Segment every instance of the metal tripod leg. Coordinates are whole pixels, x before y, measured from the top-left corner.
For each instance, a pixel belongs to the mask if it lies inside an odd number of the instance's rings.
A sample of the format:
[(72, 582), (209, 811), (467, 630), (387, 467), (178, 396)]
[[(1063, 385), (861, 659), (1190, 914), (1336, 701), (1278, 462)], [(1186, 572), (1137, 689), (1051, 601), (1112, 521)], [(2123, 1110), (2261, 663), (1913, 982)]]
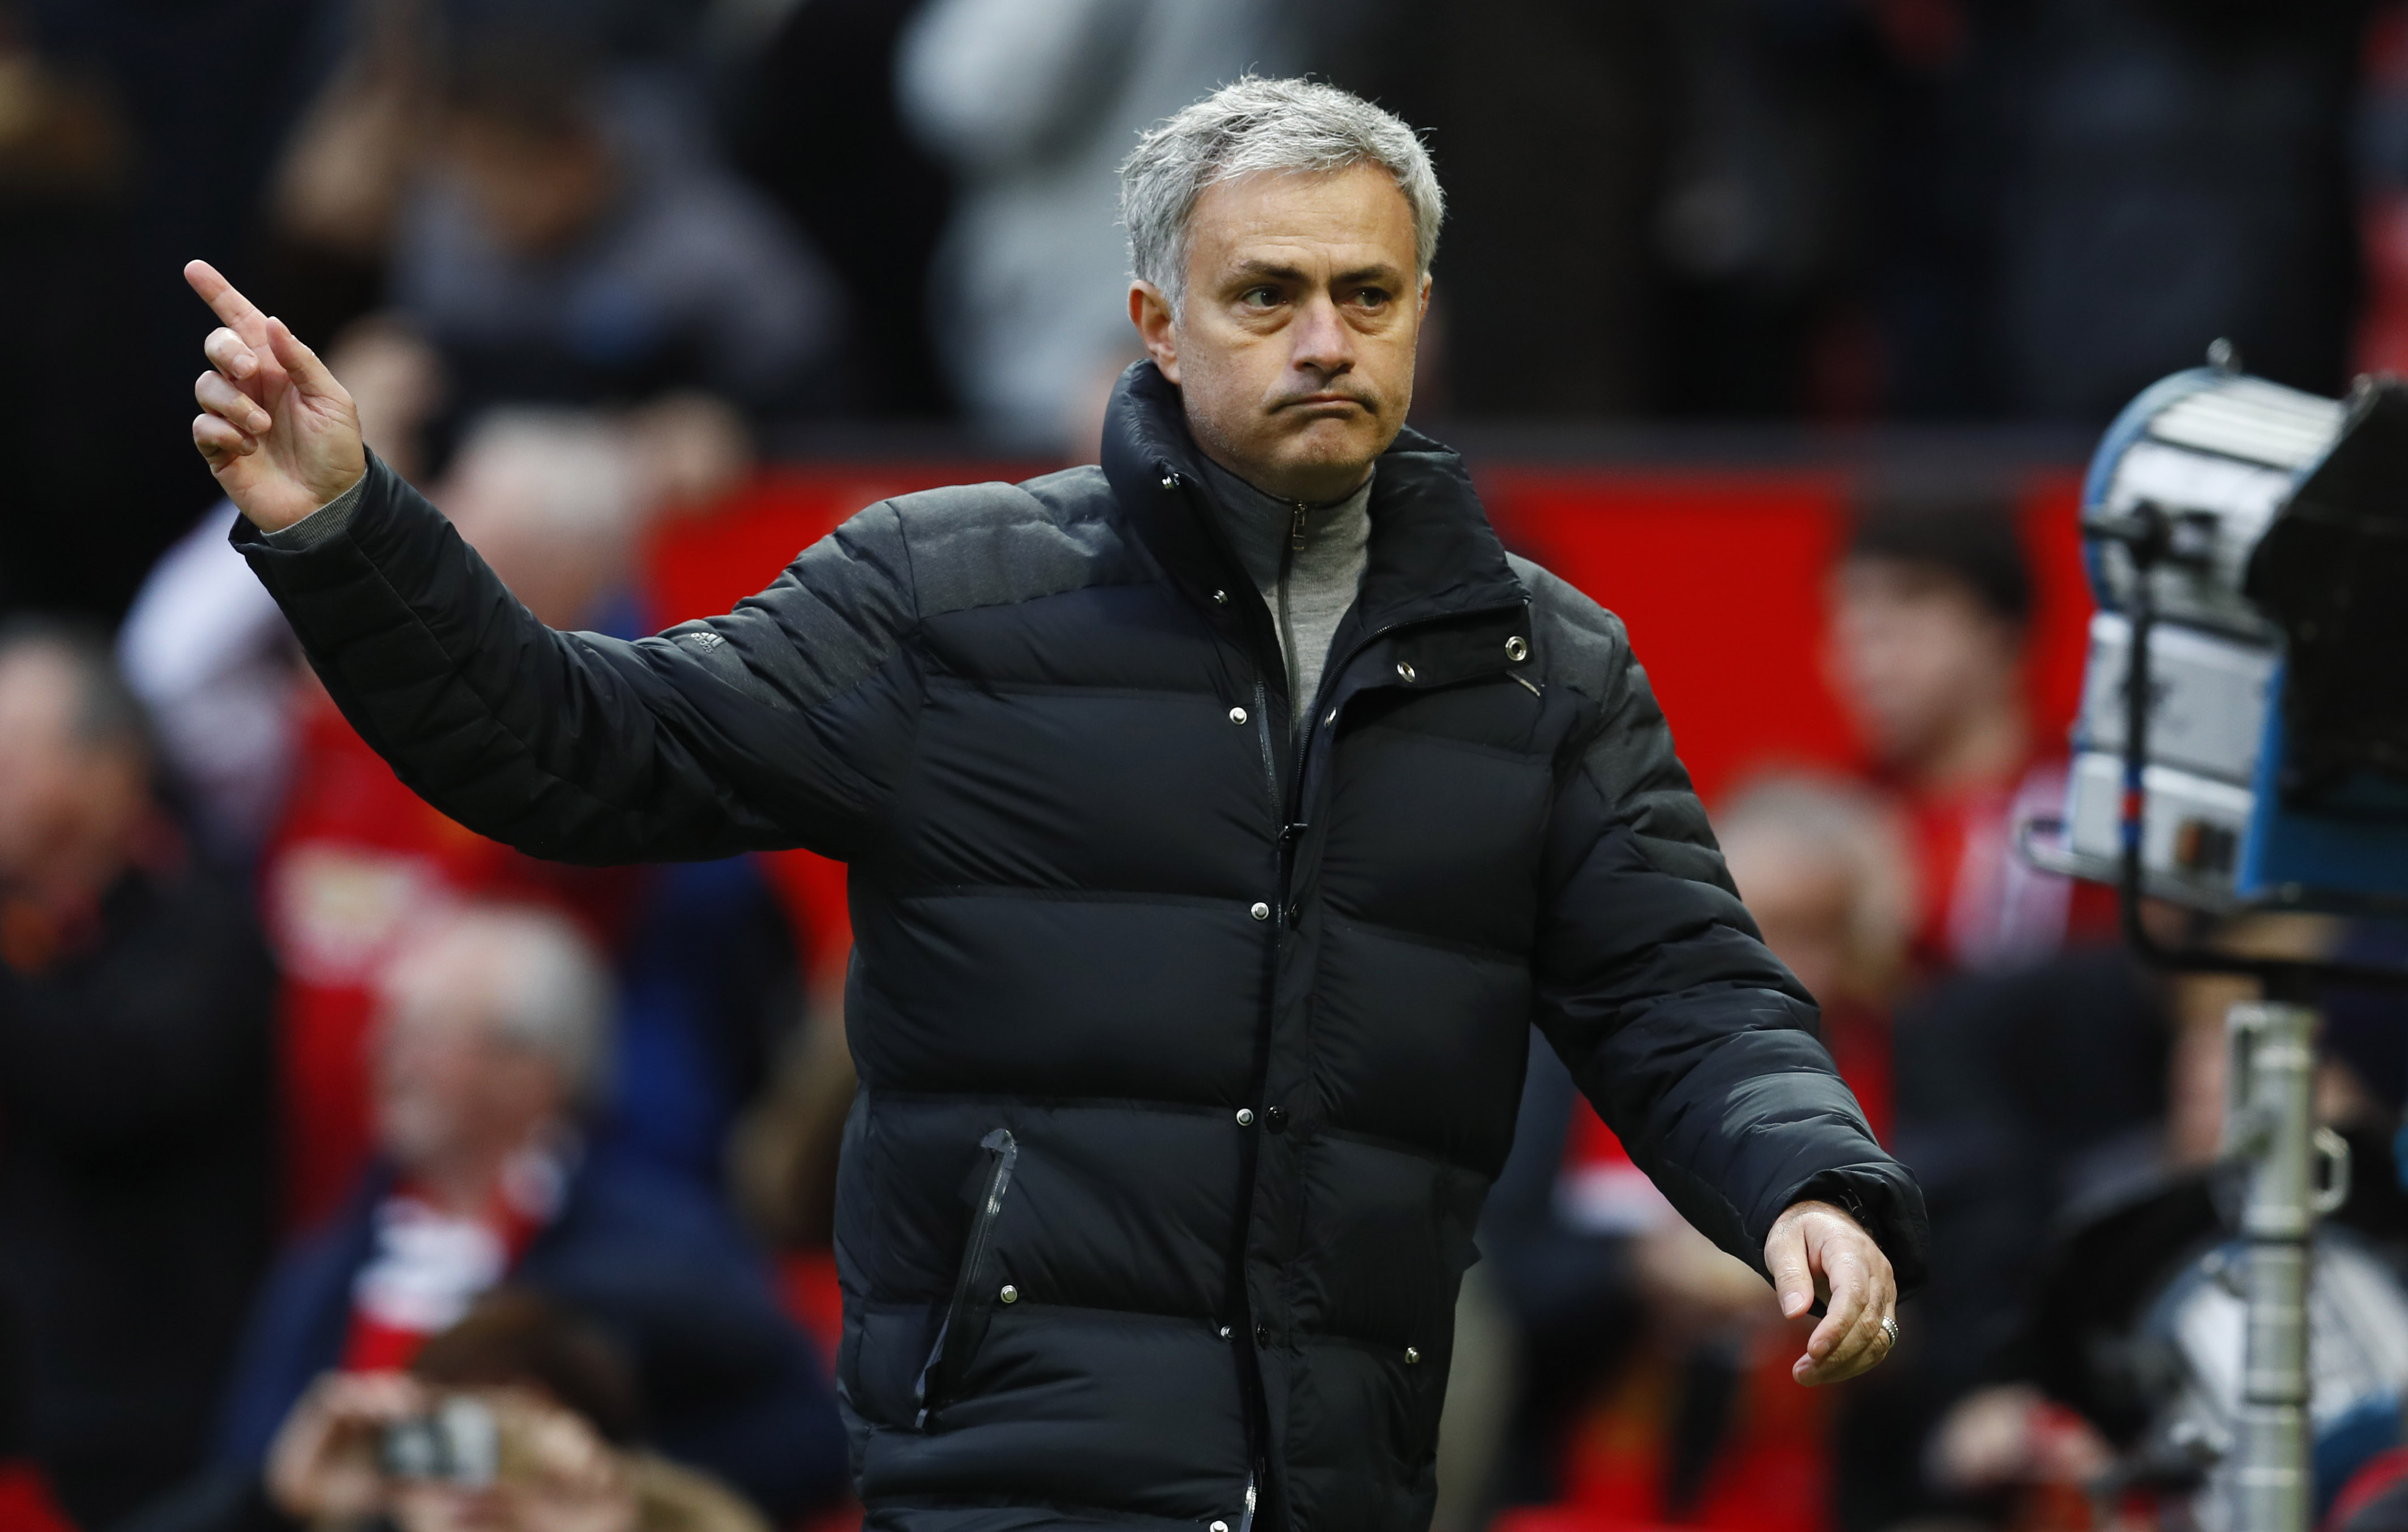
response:
[[(2246, 1168), (2240, 1230), (2245, 1249), (2246, 1328), (2242, 1408), (2234, 1462), (2240, 1528), (2244, 1532), (2307, 1532), (2314, 1487), (2310, 1468), (2310, 1339), (2307, 1309), (2311, 1241), (2317, 1218), (2336, 1206), (2346, 1188), (2346, 1167), (2335, 1135), (2316, 1132), (2313, 1112), (2315, 1010), (2296, 1004), (2255, 1002), (2234, 1005), (2228, 1017), (2230, 1066), (2223, 1155)], [(2320, 1186), (2317, 1164), (2340, 1158)]]

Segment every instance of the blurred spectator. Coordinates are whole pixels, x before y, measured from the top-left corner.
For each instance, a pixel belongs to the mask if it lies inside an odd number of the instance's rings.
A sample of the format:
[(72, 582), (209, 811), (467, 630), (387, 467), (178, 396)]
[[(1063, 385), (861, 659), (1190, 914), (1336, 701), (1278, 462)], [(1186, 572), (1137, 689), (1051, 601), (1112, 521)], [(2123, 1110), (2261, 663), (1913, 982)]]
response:
[(190, 809), (199, 842), (220, 865), (247, 867), (283, 809), (291, 785), (297, 693), (302, 684), (299, 654), (281, 614), (226, 541), (235, 508), (222, 501), (159, 560), (138, 592), (117, 637), (117, 658), (127, 681), (150, 709), (166, 771)]
[(111, 1521), (197, 1466), (235, 1330), (267, 1253), (273, 1196), (268, 1033), (274, 978), (246, 900), (200, 869), (151, 790), (152, 755), (140, 709), (96, 640), (67, 630), (21, 626), (0, 637), (0, 1409), (14, 1409), (17, 1444), (47, 1474), (68, 1514), (88, 1526)]
[(263, 294), (300, 335), (334, 335), (380, 305), (396, 223), (436, 127), (433, 59), (437, 26), (432, 0), (355, 0), (325, 7), (322, 21), (332, 60), (313, 96), (283, 142), (259, 210)]
[[(606, 70), (592, 36), (562, 14), (466, 24), (442, 48), (423, 119), (407, 107), (372, 93), (346, 106), (348, 74), (336, 77), (323, 110), (310, 120), (330, 140), (297, 144), (280, 189), (282, 222), (300, 235), (359, 243), (391, 218), (390, 301), (421, 328), (443, 359), (451, 419), (467, 419), (494, 402), (626, 403), (681, 389), (706, 389), (769, 416), (829, 406), (839, 391), (831, 370), (842, 320), (840, 299), (819, 258), (767, 204), (722, 166), (691, 97), (657, 74)], [(412, 87), (405, 77), (382, 89), (399, 103)], [(354, 66), (366, 81), (374, 60)]]
[(931, 297), (939, 349), (969, 416), (1010, 450), (1093, 458), (1111, 383), (1140, 351), (1127, 310), (1128, 253), (1118, 222), (1118, 167), (1142, 129), (1248, 70), (1274, 76), (1291, 72), (1280, 6), (1254, 0), (931, 0), (906, 31), (898, 64), (902, 109), (912, 131), (955, 168), (963, 191), (938, 255)]
[[(711, 1478), (642, 1449), (634, 1382), (606, 1340), (530, 1293), (503, 1291), (491, 1295), (422, 1350), (407, 1373), (336, 1373), (320, 1379), (287, 1418), (270, 1453), (266, 1489), (272, 1505), (294, 1519), (320, 1525), (383, 1515), (402, 1532), (450, 1532), (473, 1526), (501, 1532), (549, 1532), (572, 1525), (611, 1532), (767, 1532), (760, 1515)], [(429, 1420), (464, 1399), (493, 1423), (498, 1468), (490, 1483), (395, 1475), (381, 1451), (390, 1430)]]
[(2061, 746), (2041, 739), (2030, 716), (2025, 666), (2033, 583), (2012, 514), (2005, 505), (1985, 500), (1895, 497), (1871, 501), (1862, 510), (1831, 580), (1828, 673), (1882, 780), (1902, 795), (1913, 822), (1921, 904), (1915, 925), (1915, 956), (1928, 969), (1994, 965), (2049, 952), (2064, 939), (2071, 919), (2095, 923), (2111, 901), (2086, 895), (2078, 910), (2071, 881), (2032, 869), (2013, 849), (2015, 824), (2055, 811), (2062, 802), (2066, 769)]
[(402, 1367), (505, 1279), (589, 1317), (632, 1360), (643, 1410), (664, 1453), (723, 1475), (774, 1515), (791, 1515), (839, 1494), (845, 1467), (841, 1435), (820, 1358), (776, 1309), (763, 1268), (716, 1207), (681, 1183), (624, 1159), (587, 1154), (580, 1125), (607, 1088), (609, 975), (594, 947), (562, 916), (534, 909), (469, 905), (424, 925), (396, 952), (383, 989), (374, 1065), (379, 1161), (338, 1218), (285, 1254), (253, 1315), (220, 1441), (224, 1462), (255, 1473), (279, 1427), (313, 1379), (332, 1367), (372, 1372)]

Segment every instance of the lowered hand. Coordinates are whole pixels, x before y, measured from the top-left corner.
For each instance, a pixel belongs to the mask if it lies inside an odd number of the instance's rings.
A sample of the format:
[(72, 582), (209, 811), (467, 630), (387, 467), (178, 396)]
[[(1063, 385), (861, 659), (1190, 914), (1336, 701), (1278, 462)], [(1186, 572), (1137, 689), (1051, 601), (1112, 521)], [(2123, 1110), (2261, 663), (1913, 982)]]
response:
[(1792, 1365), (1793, 1379), (1808, 1386), (1841, 1381), (1870, 1369), (1887, 1356), (1896, 1340), (1897, 1281), (1890, 1262), (1868, 1232), (1843, 1210), (1824, 1202), (1803, 1201), (1789, 1207), (1773, 1224), (1766, 1243), (1766, 1267), (1773, 1277), (1783, 1316), (1793, 1320), (1806, 1313), (1818, 1297), (1826, 1301), (1826, 1313), (1810, 1336), (1806, 1353)]

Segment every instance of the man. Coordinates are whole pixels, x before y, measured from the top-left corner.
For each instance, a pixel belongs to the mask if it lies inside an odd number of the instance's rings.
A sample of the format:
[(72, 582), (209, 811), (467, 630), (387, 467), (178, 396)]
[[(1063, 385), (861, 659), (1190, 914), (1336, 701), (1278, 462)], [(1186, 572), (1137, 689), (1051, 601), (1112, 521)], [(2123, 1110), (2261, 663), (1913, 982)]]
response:
[(423, 331), (442, 359), (450, 427), (493, 405), (534, 400), (567, 404), (622, 403), (697, 388), (763, 411), (783, 411), (831, 397), (840, 297), (820, 258), (767, 203), (718, 165), (674, 94), (606, 77), (578, 27), (507, 22), (470, 24), (443, 53), (426, 176), (401, 206), (389, 261), (394, 308)]
[(847, 1310), (842, 1374), (860, 1492), (879, 1527), (1012, 1527), (1084, 1521), (1413, 1528), (1426, 1522), (1455, 1296), (1484, 1192), (1507, 1153), (1533, 1017), (1684, 1214), (1776, 1280), (1791, 1316), (1829, 1296), (1797, 1376), (1819, 1383), (1869, 1367), (1893, 1339), (1894, 1261), (1914, 1280), (1922, 1218), (1911, 1179), (1875, 1145), (1813, 1033), (1812, 1003), (1754, 938), (1618, 623), (1554, 578), (1503, 553), (1455, 455), (1403, 427), (1440, 204), (1426, 151), (1398, 121), (1332, 87), (1242, 79), (1150, 132), (1123, 173), (1136, 268), (1129, 307), (1146, 351), (1113, 399), (1097, 468), (905, 497), (860, 514), (736, 612), (631, 645), (547, 630), (514, 606), (426, 503), (361, 451), (341, 388), (304, 347), (197, 262), (191, 277), (228, 323), (209, 336), (195, 440), (252, 525), (239, 538), (338, 699), (415, 788), (471, 825), (545, 855), (610, 861), (801, 843), (850, 862), (856, 943), (848, 1021), (860, 1080), (842, 1166), (838, 1239)]
[(2027, 649), (2033, 602), (2031, 577), (2009, 507), (1993, 503), (1887, 498), (1861, 511), (1830, 581), (1829, 675), (1876, 769), (1904, 796), (1915, 842), (1921, 908), (1914, 920), (1914, 953), (1927, 971), (1988, 967), (2048, 955), (2073, 928), (2104, 928), (2113, 898), (2078, 897), (2071, 881), (2034, 870), (2011, 850), (2014, 823), (2061, 807), (2066, 763), (2042, 750), (2028, 697)]
[(153, 794), (153, 755), (142, 711), (96, 637), (31, 625), (0, 636), (0, 1403), (16, 1402), (22, 1445), (77, 1524), (107, 1525), (193, 1470), (202, 1457), (233, 1335), (268, 1254), (273, 1195), (269, 1031), (275, 976), (244, 897), (204, 869)]
[[(587, 1527), (601, 1532), (770, 1532), (765, 1519), (712, 1478), (665, 1459), (642, 1446), (635, 1382), (606, 1339), (530, 1293), (504, 1290), (482, 1298), (464, 1318), (421, 1349), (408, 1372), (337, 1374), (321, 1381), (289, 1416), (269, 1453), (270, 1500), (296, 1525), (313, 1526), (392, 1525), (402, 1532), (553, 1532)], [(465, 1397), (485, 1406), (507, 1469), (486, 1484), (392, 1472), (380, 1448), (393, 1428), (453, 1407)]]
[(838, 1420), (810, 1346), (778, 1311), (764, 1273), (730, 1224), (700, 1194), (629, 1160), (586, 1154), (576, 1124), (603, 1084), (611, 985), (599, 955), (565, 916), (529, 907), (467, 904), (436, 922), (394, 953), (373, 1046), (376, 1131), (382, 1160), (342, 1214), (287, 1255), (268, 1283), (245, 1344), (221, 1439), (221, 1458), (236, 1484), (253, 1489), (275, 1432), (313, 1381), (330, 1370), (380, 1374), (408, 1367), (428, 1338), (458, 1322), (478, 1297), (506, 1279), (587, 1317), (622, 1348), (635, 1367), (648, 1422), (664, 1452), (717, 1472), (781, 1517), (822, 1505), (841, 1491), (843, 1450)]

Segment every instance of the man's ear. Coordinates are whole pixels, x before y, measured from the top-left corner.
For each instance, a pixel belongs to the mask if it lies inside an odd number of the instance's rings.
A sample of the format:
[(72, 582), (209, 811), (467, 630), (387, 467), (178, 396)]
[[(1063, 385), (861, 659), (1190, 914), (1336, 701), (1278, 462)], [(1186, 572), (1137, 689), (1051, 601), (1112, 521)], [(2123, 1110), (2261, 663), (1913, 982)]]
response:
[(1174, 318), (1167, 296), (1150, 281), (1133, 280), (1129, 292), (1129, 313), (1143, 346), (1166, 379), (1175, 386), (1181, 383)]
[(1433, 288), (1431, 276), (1426, 273), (1420, 279), (1417, 321), (1426, 320)]

